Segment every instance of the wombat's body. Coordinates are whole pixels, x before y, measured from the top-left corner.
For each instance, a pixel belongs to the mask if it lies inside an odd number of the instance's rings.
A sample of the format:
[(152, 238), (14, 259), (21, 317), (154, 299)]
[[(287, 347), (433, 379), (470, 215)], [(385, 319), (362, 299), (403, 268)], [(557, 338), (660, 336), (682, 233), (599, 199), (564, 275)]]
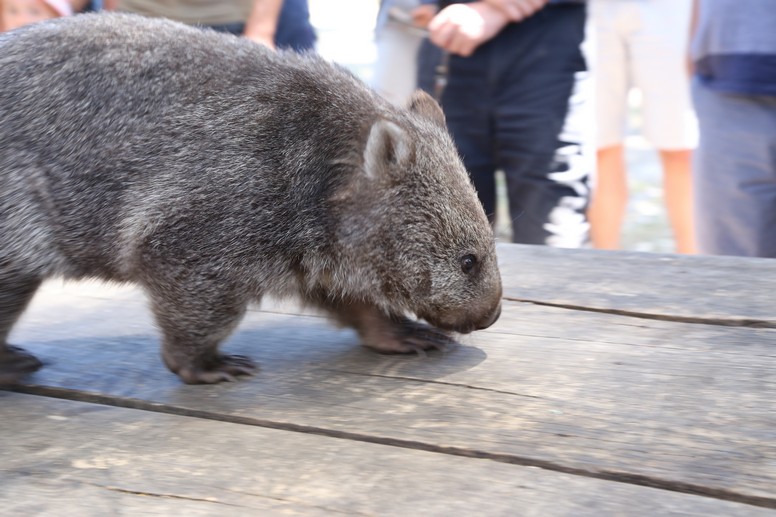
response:
[(43, 280), (53, 276), (135, 282), (145, 287), (162, 334), (164, 363), (187, 383), (215, 382), (253, 371), (250, 359), (220, 354), (217, 347), (236, 326), (249, 302), (259, 301), (264, 294), (293, 295), (328, 312), (338, 323), (356, 328), (364, 344), (384, 352), (403, 352), (436, 346), (443, 334), (405, 317), (411, 313), (444, 330), (467, 332), (488, 326), (499, 316), (501, 288), (491, 229), (446, 131), (438, 106), (428, 97), (417, 94), (407, 109), (393, 108), (346, 72), (315, 57), (272, 52), (246, 40), (191, 28), (170, 22), (119, 15), (90, 15), (55, 21), (0, 36), (0, 382), (10, 383), (41, 365), (34, 357), (6, 343), (10, 329)]

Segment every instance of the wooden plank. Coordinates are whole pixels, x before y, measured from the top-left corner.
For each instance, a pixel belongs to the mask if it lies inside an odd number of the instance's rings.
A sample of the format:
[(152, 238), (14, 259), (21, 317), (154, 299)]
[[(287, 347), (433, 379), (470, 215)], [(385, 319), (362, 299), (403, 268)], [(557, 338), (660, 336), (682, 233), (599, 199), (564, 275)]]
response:
[(0, 434), (3, 438), (3, 461), (0, 467), (0, 506), (4, 515), (109, 515), (113, 514), (198, 515), (282, 514), (287, 515), (495, 515), (581, 516), (590, 515), (670, 515), (769, 516), (776, 512), (732, 502), (494, 462), (229, 423), (0, 392), (4, 418), (0, 422)]
[(742, 325), (752, 325), (776, 327), (776, 313), (773, 302), (776, 291), (776, 260), (733, 257), (688, 256), (589, 250), (573, 250), (509, 244), (499, 246), (498, 251), (506, 298), (517, 301), (529, 301), (573, 307), (625, 312), (634, 314)]
[(157, 337), (140, 298), (89, 299), (89, 311), (78, 310), (77, 296), (65, 296), (59, 305), (53, 300), (32, 307), (11, 339), (47, 360), (49, 366), (31, 378), (30, 391), (76, 398), (95, 397), (104, 402), (223, 418), (263, 425), (475, 456), (635, 482), (776, 507), (776, 462), (776, 334), (774, 330), (686, 324), (508, 303), (497, 326), (466, 338), (464, 347), (423, 357), (380, 356), (360, 347), (352, 332), (330, 329), (322, 318), (252, 312), (225, 348), (257, 358), (262, 368), (257, 377), (238, 383), (213, 386), (185, 386), (165, 370), (158, 357)]
[[(750, 258), (670, 255), (592, 250), (574, 250), (525, 245), (501, 244), (498, 248), (505, 297), (510, 300), (683, 321), (771, 328), (776, 328), (776, 311), (772, 307), (776, 289), (776, 260)], [(271, 312), (311, 314), (292, 304), (268, 300), (262, 308)], [(104, 289), (96, 283), (79, 290), (80, 296), (96, 298), (105, 297)], [(130, 288), (119, 288), (114, 295), (120, 299), (138, 298), (139, 292)], [(47, 285), (45, 291), (54, 294), (68, 292), (60, 283), (52, 282)]]

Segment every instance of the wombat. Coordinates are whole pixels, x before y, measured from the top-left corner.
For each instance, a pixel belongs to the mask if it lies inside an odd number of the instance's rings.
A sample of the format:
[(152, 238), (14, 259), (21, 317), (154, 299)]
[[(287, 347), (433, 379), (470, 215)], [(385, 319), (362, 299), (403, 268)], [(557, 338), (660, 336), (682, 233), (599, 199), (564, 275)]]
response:
[(135, 282), (146, 290), (162, 337), (162, 356), (166, 366), (186, 383), (215, 383), (255, 371), (250, 358), (221, 354), (217, 348), (239, 322), (250, 302), (259, 302), (264, 295), (295, 296), (330, 315), (338, 324), (354, 328), (363, 344), (380, 352), (401, 353), (438, 347), (453, 336), (489, 327), (500, 315), (501, 284), (492, 230), (446, 129), (441, 109), (430, 96), (416, 92), (406, 108), (393, 107), (348, 72), (315, 56), (272, 51), (245, 39), (135, 15), (78, 15), (0, 35), (0, 380), (8, 385), (41, 365), (32, 355), (7, 343), (9, 332), (43, 280), (49, 277)]

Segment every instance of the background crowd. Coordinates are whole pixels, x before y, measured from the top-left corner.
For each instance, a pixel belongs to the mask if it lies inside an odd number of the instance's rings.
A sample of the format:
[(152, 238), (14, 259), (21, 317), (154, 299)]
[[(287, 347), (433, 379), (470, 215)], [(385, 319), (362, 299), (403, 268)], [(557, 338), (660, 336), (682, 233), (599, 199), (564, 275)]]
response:
[[(677, 252), (776, 257), (776, 30), (776, 11), (769, 0), (488, 0), (465, 2), (426, 0), (382, 0), (373, 19), (377, 52), (370, 83), (390, 101), (401, 105), (416, 87), (424, 88), (441, 102), (452, 134), (493, 224), (508, 227), (514, 242), (570, 247), (620, 248), (631, 189), (627, 139), (632, 133), (634, 87), (641, 99), (639, 132), (654, 150), (663, 178), (661, 191)], [(314, 49), (316, 38), (307, 0), (178, 1), (132, 0), (0, 0), (0, 21), (4, 30), (80, 11), (106, 9), (167, 17), (248, 37), (266, 45), (300, 51)], [(336, 11), (340, 1), (312, 0), (318, 9)], [(356, 29), (350, 19), (343, 30)], [(347, 9), (337, 15), (347, 18)]]

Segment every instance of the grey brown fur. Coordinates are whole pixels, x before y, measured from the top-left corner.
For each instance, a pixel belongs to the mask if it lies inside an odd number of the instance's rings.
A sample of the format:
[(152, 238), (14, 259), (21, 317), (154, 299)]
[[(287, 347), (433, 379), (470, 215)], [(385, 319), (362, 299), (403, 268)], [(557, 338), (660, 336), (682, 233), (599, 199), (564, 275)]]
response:
[[(163, 21), (123, 15), (85, 15), (49, 22), (0, 36), (0, 383), (12, 383), (41, 365), (34, 357), (6, 343), (10, 330), (44, 278), (55, 276), (139, 283), (147, 292), (162, 335), (162, 356), (167, 366), (187, 383), (214, 383), (254, 371), (249, 358), (219, 354), (218, 346), (238, 324), (249, 302), (257, 302), (265, 295), (294, 296), (329, 313), (337, 323), (355, 328), (364, 344), (382, 352), (407, 352), (439, 346), (449, 331), (465, 333), (491, 325), (499, 316), (501, 288), (491, 228), (447, 133), (439, 107), (425, 94), (416, 94), (405, 110), (388, 105), (349, 73), (314, 56), (274, 53), (246, 40)], [(407, 317), (424, 318), (432, 327)]]

